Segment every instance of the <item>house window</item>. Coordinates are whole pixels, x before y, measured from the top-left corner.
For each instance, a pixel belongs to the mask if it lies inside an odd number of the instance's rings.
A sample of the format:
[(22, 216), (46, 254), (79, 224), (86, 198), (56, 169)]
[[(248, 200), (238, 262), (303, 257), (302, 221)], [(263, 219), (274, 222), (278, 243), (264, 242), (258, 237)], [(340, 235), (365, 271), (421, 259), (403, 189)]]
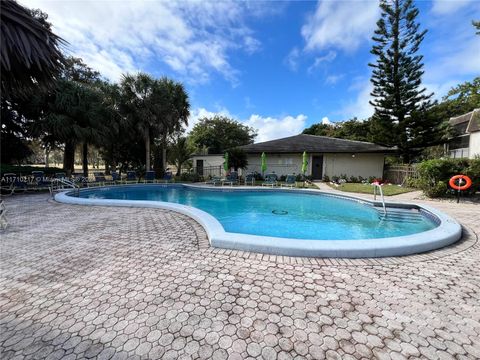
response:
[(465, 136), (461, 136), (451, 139), (449, 143), (449, 149), (453, 150), (456, 149), (467, 148), (469, 147), (469, 143), (470, 135), (463, 135)]
[(280, 157), (278, 160), (278, 165), (292, 165), (293, 163), (293, 158), (289, 157)]

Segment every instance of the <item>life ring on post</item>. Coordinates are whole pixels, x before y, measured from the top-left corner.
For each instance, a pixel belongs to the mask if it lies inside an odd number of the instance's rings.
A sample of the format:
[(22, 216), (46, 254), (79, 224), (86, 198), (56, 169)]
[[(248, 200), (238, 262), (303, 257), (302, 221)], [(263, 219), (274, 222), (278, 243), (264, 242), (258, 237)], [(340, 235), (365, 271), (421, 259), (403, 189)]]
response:
[[(454, 175), (449, 181), (449, 183), (450, 187), (456, 190), (460, 190), (461, 191), (466, 190), (471, 187), (472, 183), (472, 181), (468, 176), (464, 175)], [(466, 183), (462, 185), (457, 185), (457, 180), (461, 180), (462, 181)], [(462, 182), (459, 183), (462, 184)]]

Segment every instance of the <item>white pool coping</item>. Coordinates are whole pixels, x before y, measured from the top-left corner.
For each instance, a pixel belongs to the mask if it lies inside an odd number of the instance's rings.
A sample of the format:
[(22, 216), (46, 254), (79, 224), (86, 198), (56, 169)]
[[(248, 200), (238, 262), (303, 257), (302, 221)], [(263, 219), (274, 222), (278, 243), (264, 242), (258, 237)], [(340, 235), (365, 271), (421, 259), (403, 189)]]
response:
[[(155, 201), (131, 200), (92, 199), (69, 196), (72, 190), (55, 194), (55, 200), (62, 203), (81, 205), (156, 208), (179, 212), (192, 218), (203, 226), (208, 236), (211, 246), (221, 248), (288, 256), (313, 257), (363, 258), (411, 255), (437, 249), (452, 244), (460, 239), (462, 235), (461, 225), (452, 218), (432, 207), (410, 203), (385, 202), (387, 207), (422, 209), (436, 218), (440, 224), (432, 230), (406, 236), (372, 239), (350, 240), (312, 240), (272, 237), (226, 232), (221, 224), (216, 218), (204, 211), (197, 208), (175, 203)], [(215, 187), (185, 184), (174, 184), (173, 186), (182, 186), (200, 189), (223, 191), (277, 191), (309, 193), (333, 196), (360, 202), (378, 207), (380, 203), (348, 195), (339, 195), (312, 189), (276, 189), (256, 187)], [(172, 185), (146, 184), (132, 184), (128, 185), (118, 185), (114, 187), (135, 186), (159, 186), (164, 187)], [(87, 188), (79, 191), (92, 190), (96, 188)]]

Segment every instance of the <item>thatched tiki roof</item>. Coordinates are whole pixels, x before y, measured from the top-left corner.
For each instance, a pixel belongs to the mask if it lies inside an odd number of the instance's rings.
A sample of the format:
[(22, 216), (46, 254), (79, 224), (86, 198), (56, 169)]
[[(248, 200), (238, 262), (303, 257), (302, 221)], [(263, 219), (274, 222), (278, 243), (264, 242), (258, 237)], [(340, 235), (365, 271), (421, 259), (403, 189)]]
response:
[(48, 87), (53, 84), (56, 77), (63, 66), (64, 58), (59, 47), (66, 42), (51, 31), (47, 22), (37, 18), (27, 9), (11, 0), (1, 0), (0, 5), (1, 31), (0, 35), (1, 43), (1, 89), (3, 98), (8, 98), (13, 95), (26, 95), (33, 90)]

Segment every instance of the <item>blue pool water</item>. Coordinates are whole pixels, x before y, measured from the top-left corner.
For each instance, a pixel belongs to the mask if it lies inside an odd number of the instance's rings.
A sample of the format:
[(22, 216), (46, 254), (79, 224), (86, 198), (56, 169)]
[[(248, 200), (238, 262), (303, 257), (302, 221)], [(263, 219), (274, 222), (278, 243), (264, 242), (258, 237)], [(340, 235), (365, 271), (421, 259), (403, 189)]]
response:
[(227, 232), (298, 239), (338, 240), (349, 239), (369, 239), (401, 236), (413, 234), (433, 229), (437, 226), (435, 222), (413, 210), (396, 210), (384, 219), (379, 211), (371, 206), (356, 201), (318, 194), (309, 194), (292, 191), (253, 191), (196, 189), (179, 185), (167, 186), (141, 185), (91, 189), (80, 192), (80, 197), (101, 199), (140, 200), (160, 201), (175, 203), (191, 206), (203, 210), (216, 218)]

